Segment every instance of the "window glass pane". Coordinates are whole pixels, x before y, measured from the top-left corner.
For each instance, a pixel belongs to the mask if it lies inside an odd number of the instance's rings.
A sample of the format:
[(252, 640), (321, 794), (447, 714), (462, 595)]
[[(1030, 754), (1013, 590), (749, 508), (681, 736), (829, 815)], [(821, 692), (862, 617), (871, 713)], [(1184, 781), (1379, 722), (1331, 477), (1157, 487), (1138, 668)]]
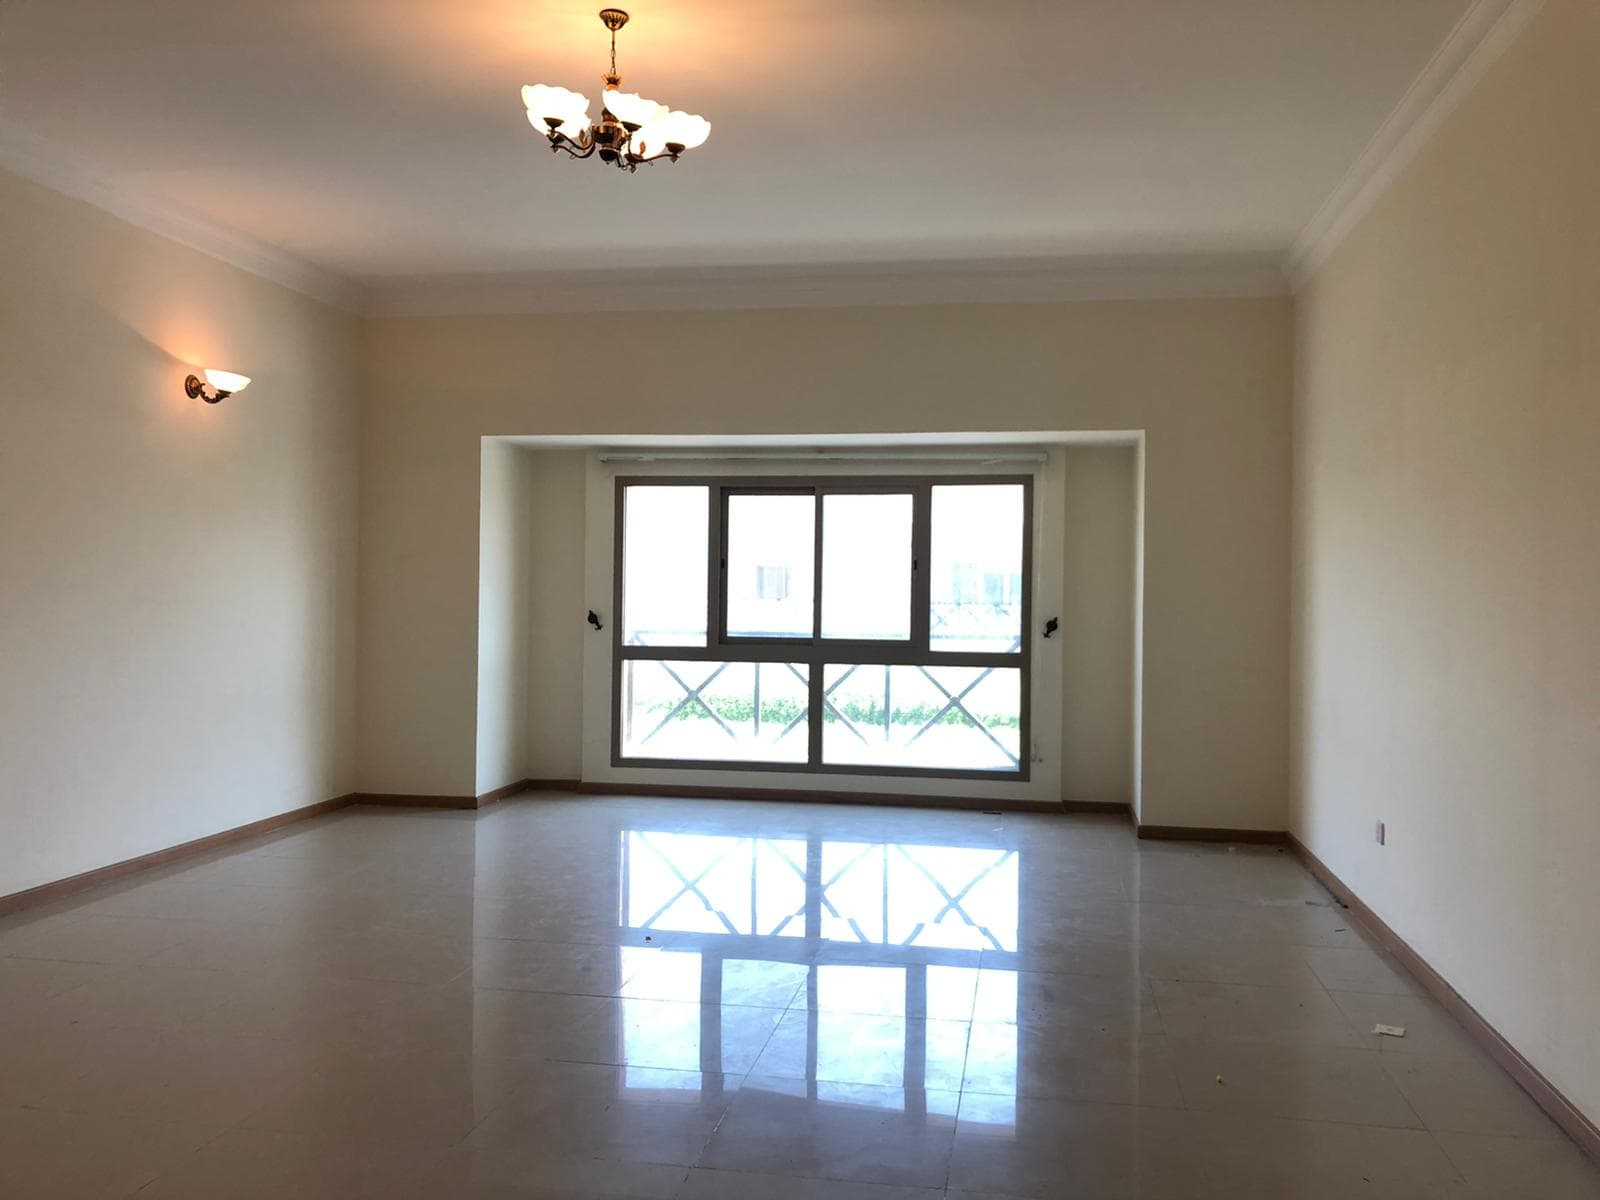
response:
[(623, 757), (717, 761), (806, 762), (808, 746), (808, 668), (805, 664), (644, 660), (634, 659), (622, 663), (621, 746)]
[(853, 665), (827, 665), (824, 676), (823, 761), (831, 765), (858, 765), (1008, 772), (1020, 771), (1021, 671), (1015, 668), (980, 667)]
[(629, 485), (624, 493), (623, 598), (623, 642), (628, 645), (706, 645), (709, 489), (704, 486)]
[(815, 497), (811, 495), (734, 494), (727, 498), (726, 632), (732, 637), (811, 637), (813, 629), (813, 601)]
[(830, 494), (823, 497), (822, 637), (826, 638), (906, 640), (910, 637), (911, 564), (912, 552), (912, 496), (907, 494)]
[(931, 488), (930, 649), (945, 651), (1009, 652), (1021, 649), (1024, 487), (1019, 484), (938, 485)]

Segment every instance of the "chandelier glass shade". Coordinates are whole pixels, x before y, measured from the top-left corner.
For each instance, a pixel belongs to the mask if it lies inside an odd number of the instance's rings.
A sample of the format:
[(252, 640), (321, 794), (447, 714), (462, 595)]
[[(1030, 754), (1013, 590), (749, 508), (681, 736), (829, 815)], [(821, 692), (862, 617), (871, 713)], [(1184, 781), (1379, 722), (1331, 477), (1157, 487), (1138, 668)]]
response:
[(603, 9), (599, 16), (611, 33), (611, 69), (603, 75), (600, 119), (591, 121), (589, 97), (562, 87), (540, 84), (523, 86), (522, 95), (530, 124), (546, 136), (552, 152), (563, 151), (575, 159), (598, 155), (602, 161), (632, 172), (640, 165), (664, 159), (675, 162), (681, 154), (706, 142), (712, 126), (703, 117), (675, 109), (633, 93), (620, 91), (621, 78), (616, 71), (616, 33), (630, 18), (620, 9)]

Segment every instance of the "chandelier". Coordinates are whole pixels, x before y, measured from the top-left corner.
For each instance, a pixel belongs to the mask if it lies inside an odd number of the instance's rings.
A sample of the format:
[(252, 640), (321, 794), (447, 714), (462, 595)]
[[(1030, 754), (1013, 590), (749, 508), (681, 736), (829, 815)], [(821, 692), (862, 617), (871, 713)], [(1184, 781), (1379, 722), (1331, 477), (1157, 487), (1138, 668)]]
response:
[(538, 84), (524, 86), (521, 91), (530, 124), (547, 136), (552, 152), (564, 151), (574, 158), (587, 158), (597, 153), (602, 161), (632, 172), (641, 164), (665, 159), (675, 162), (682, 152), (700, 146), (710, 134), (710, 123), (700, 116), (675, 110), (634, 93), (620, 92), (621, 77), (616, 73), (616, 33), (629, 21), (629, 13), (609, 7), (600, 11), (600, 19), (611, 32), (611, 69), (602, 76), (605, 85), (599, 122), (590, 122), (588, 97), (565, 88)]

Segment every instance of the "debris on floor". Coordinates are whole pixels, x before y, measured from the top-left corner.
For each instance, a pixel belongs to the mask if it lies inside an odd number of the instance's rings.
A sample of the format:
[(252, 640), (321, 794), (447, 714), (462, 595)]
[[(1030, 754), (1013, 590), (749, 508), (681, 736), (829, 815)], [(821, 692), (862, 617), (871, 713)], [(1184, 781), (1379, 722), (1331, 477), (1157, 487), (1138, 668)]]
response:
[(1406, 1034), (1406, 1027), (1379, 1023), (1375, 1025), (1373, 1030), (1374, 1034), (1399, 1038), (1403, 1038)]
[(1219, 1085), (1225, 1085), (1224, 1077), (1219, 1073), (1215, 1078), (1215, 1082)]

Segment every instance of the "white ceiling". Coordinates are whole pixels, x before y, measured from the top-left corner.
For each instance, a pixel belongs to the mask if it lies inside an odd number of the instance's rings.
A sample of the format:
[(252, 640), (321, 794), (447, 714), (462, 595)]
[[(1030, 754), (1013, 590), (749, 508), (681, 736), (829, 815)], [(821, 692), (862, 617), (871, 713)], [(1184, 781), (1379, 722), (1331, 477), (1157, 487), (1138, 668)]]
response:
[(709, 117), (714, 129), (706, 147), (634, 175), (552, 156), (525, 122), (517, 89), (525, 82), (552, 82), (597, 95), (608, 42), (591, 0), (0, 0), (0, 122), (89, 163), (106, 181), (262, 239), (331, 272), (369, 282), (402, 277), (627, 268), (1070, 259), (1075, 256), (1280, 254), (1292, 243), (1471, 4), (1462, 0), (635, 0), (617, 52), (625, 87)]

